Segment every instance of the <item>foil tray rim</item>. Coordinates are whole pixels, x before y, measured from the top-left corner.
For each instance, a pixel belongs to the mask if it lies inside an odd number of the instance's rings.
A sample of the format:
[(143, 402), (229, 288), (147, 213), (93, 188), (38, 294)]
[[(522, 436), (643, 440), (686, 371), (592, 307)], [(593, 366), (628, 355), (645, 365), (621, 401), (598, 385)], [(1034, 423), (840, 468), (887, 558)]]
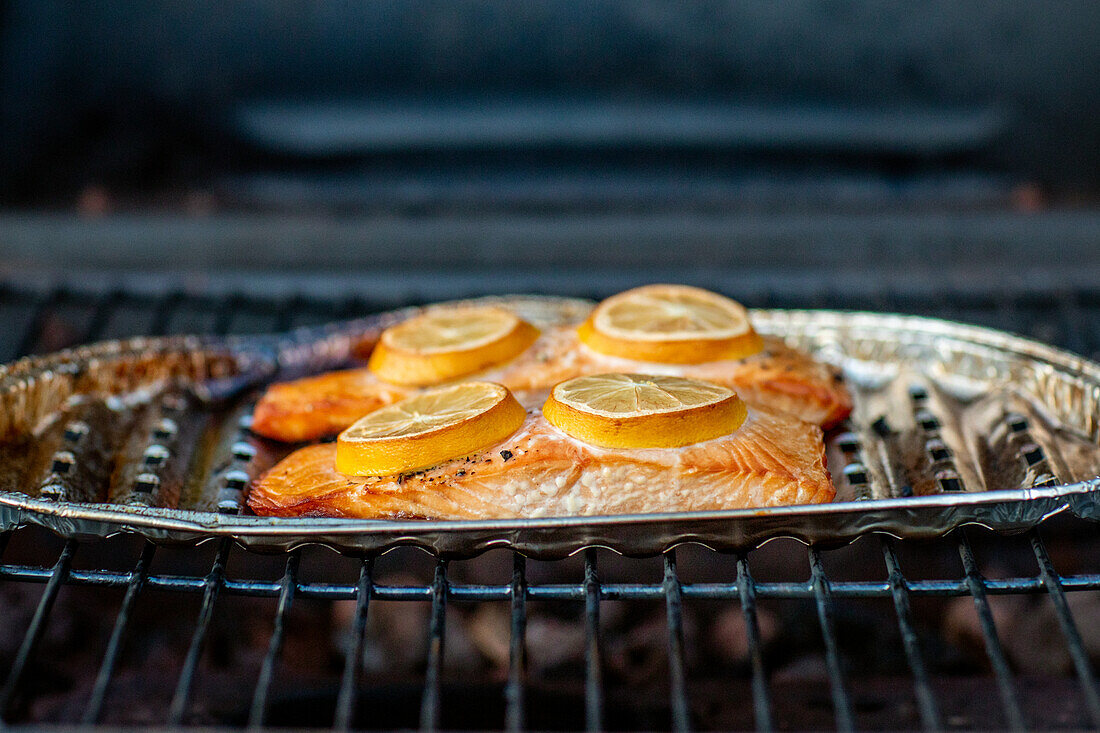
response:
[(352, 535), (368, 532), (399, 533), (409, 534), (422, 529), (440, 532), (494, 529), (551, 529), (614, 525), (745, 520), (766, 516), (771, 517), (828, 515), (956, 506), (971, 506), (1061, 498), (1074, 495), (1100, 493), (1100, 477), (1091, 480), (1053, 486), (827, 503), (708, 511), (477, 520), (380, 520), (345, 518), (301, 517), (286, 518), (245, 515), (222, 515), (214, 512), (128, 507), (104, 503), (84, 504), (36, 499), (17, 492), (0, 492), (0, 505), (37, 514), (122, 523), (135, 528), (145, 527), (207, 532), (223, 535), (251, 534), (260, 535), (293, 532), (307, 535), (319, 532)]

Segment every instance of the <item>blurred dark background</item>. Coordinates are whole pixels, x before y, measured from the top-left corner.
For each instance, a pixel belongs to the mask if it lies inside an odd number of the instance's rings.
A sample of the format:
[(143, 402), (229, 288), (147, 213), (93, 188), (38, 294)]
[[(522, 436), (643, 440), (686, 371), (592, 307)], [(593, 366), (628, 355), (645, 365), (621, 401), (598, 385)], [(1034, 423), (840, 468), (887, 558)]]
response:
[(58, 0), (0, 0), (0, 263), (7, 271), (169, 271), (221, 276), (228, 270), (303, 273), (377, 276), (497, 277), (481, 289), (533, 287), (542, 291), (600, 269), (622, 279), (694, 279), (713, 270), (753, 277), (802, 277), (903, 286), (911, 277), (950, 278), (994, 288), (1011, 276), (1043, 288), (1066, 280), (1096, 282), (1100, 260), (1100, 6), (1094, 2), (886, 2), (805, 0), (774, 3), (557, 0), (541, 3), (470, 0), (399, 2), (62, 2)]

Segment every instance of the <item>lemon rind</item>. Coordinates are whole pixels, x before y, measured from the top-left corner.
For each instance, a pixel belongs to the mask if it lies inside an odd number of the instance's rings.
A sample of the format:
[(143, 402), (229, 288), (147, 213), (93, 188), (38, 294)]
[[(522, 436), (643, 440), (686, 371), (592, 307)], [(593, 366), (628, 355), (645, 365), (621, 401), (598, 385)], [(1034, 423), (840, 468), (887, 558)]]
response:
[(542, 413), (548, 422), (572, 437), (594, 446), (616, 449), (678, 448), (718, 438), (736, 431), (747, 418), (747, 409), (743, 401), (732, 391), (728, 397), (706, 404), (677, 410), (655, 411), (637, 415), (612, 416), (604, 410), (584, 409), (557, 398), (557, 386), (543, 406)]
[(385, 339), (380, 339), (368, 361), (368, 367), (379, 379), (396, 385), (419, 387), (439, 385), (455, 379), (466, 377), (505, 363), (527, 350), (539, 338), (540, 330), (517, 316), (517, 322), (511, 331), (497, 339), (471, 348), (439, 352), (414, 352), (387, 344)]
[(526, 411), (509, 391), (501, 387), (503, 392), (499, 401), (477, 415), (427, 431), (390, 438), (355, 439), (352, 435), (355, 429), (355, 424), (339, 435), (337, 443), (336, 470), (344, 474), (362, 476), (380, 476), (416, 472), (474, 453), (500, 442), (520, 428), (526, 418)]
[(762, 337), (752, 328), (738, 336), (725, 338), (655, 339), (636, 340), (611, 336), (595, 328), (594, 320), (590, 317), (578, 327), (578, 335), (582, 344), (600, 354), (642, 362), (674, 364), (694, 364), (714, 361), (739, 360), (752, 356), (763, 350), (764, 344)]

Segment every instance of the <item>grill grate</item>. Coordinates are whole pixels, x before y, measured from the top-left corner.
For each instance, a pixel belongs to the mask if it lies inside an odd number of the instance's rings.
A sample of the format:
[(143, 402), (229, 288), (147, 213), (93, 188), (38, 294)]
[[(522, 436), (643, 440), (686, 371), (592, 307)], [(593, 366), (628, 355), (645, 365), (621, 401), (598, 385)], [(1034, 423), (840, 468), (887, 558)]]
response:
[[(1033, 570), (1016, 561), (1006, 573), (998, 564), (1014, 541), (975, 530), (959, 531), (932, 543), (902, 542), (883, 537), (863, 537), (856, 554), (883, 567), (882, 577), (863, 578), (842, 560), (853, 548), (787, 548), (786, 562), (808, 569), (806, 577), (789, 578), (792, 571), (754, 562), (764, 549), (730, 558), (725, 579), (683, 579), (684, 569), (727, 560), (695, 547), (664, 554), (658, 578), (644, 583), (628, 573), (635, 561), (616, 560), (610, 576), (597, 549), (585, 550), (576, 580), (531, 573), (534, 562), (513, 555), (508, 576), (499, 582), (468, 582), (446, 560), (436, 561), (424, 581), (384, 582), (378, 575), (379, 558), (326, 558), (321, 580), (311, 579), (300, 549), (280, 558), (281, 576), (271, 580), (255, 569), (256, 558), (225, 540), (218, 542), (208, 567), (196, 570), (193, 561), (205, 550), (161, 550), (145, 542), (124, 570), (96, 561), (90, 569), (76, 563), (83, 551), (99, 557), (102, 542), (65, 541), (54, 556), (45, 553), (57, 544), (27, 528), (0, 535), (0, 581), (45, 584), (12, 655), (0, 697), (0, 711), (7, 722), (101, 722), (109, 710), (120, 668), (141, 663), (127, 658), (126, 648), (149, 631), (137, 617), (150, 592), (200, 598), (177, 673), (147, 662), (151, 674), (176, 674), (170, 701), (158, 720), (174, 726), (194, 722), (194, 702), (216, 623), (227, 599), (246, 597), (275, 599), (273, 615), (243, 717), (212, 722), (253, 728), (287, 724), (279, 679), (296, 632), (294, 610), (299, 604), (346, 602), (354, 605), (329, 711), (322, 722), (338, 730), (391, 724), (363, 713), (364, 698), (385, 690), (385, 679), (365, 679), (362, 664), (374, 604), (396, 602), (426, 605), (426, 648), (418, 701), (394, 726), (453, 727), (452, 709), (482, 704), (476, 699), (456, 700), (445, 664), (451, 609), (498, 603), (508, 605), (507, 665), (499, 682), (503, 713), (494, 725), (517, 731), (528, 727), (570, 727), (545, 721), (532, 706), (527, 637), (533, 605), (564, 604), (578, 609), (584, 648), (575, 675), (582, 707), (571, 721), (588, 730), (643, 726), (688, 730), (695, 727), (829, 727), (791, 698), (791, 686), (777, 682), (773, 651), (779, 645), (762, 631), (761, 604), (805, 604), (823, 663), (830, 723), (842, 731), (866, 726), (976, 727), (1100, 727), (1100, 698), (1088, 644), (1068, 594), (1100, 590), (1099, 542), (1092, 524), (1060, 517), (1025, 535)], [(281, 329), (353, 316), (402, 304), (355, 300), (336, 303), (303, 294), (275, 302), (240, 294), (210, 297), (174, 291), (152, 296), (125, 291), (30, 290), (9, 285), (0, 291), (0, 313), (10, 325), (0, 346), (9, 358), (102, 338), (195, 331), (222, 333)], [(1021, 332), (1094, 356), (1100, 348), (1100, 291), (1065, 292), (1047, 297), (1004, 294), (990, 297), (940, 291), (917, 299), (883, 294), (759, 291), (742, 298), (750, 305), (896, 310), (976, 322)], [(93, 678), (72, 719), (39, 716), (32, 702), (44, 687), (39, 672), (48, 629), (61, 593), (77, 588), (124, 592)], [(611, 603), (637, 608), (647, 603), (663, 605), (667, 677), (662, 719), (651, 722), (625, 716), (610, 689), (605, 612)], [(1044, 687), (1021, 677), (1006, 646), (996, 599), (1010, 597), (1048, 598), (1071, 664), (1077, 698), (1052, 711)], [(752, 718), (710, 718), (699, 701), (711, 697), (706, 664), (693, 664), (684, 611), (696, 604), (737, 606), (744, 629), (745, 661), (740, 674), (749, 684), (742, 702), (751, 701)], [(965, 676), (929, 659), (941, 656), (928, 639), (926, 613), (915, 610), (917, 604), (969, 596), (973, 600), (986, 666)], [(859, 644), (850, 637), (851, 616), (880, 602), (890, 604), (899, 653), (908, 668), (867, 675), (853, 659)], [(869, 710), (863, 694), (876, 677), (897, 680), (886, 714)], [(964, 676), (996, 704), (995, 714), (975, 697), (960, 703), (949, 687)], [(154, 571), (162, 553), (182, 557), (183, 572)], [(1051, 556), (1070, 559), (1082, 570), (1060, 575)], [(955, 555), (957, 572), (940, 572), (948, 553)], [(903, 573), (903, 562), (912, 555), (913, 578)], [(8, 557), (17, 542), (28, 559)], [(248, 572), (228, 572), (232, 560)], [(841, 572), (830, 569), (838, 556)]]

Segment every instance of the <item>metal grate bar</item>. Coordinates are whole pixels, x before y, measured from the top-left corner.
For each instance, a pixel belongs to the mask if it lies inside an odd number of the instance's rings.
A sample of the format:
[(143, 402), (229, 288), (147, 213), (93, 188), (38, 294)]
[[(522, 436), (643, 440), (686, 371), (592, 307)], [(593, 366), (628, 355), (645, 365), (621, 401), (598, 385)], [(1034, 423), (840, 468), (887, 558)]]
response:
[(752, 691), (755, 721), (757, 729), (763, 731), (771, 731), (774, 727), (773, 715), (766, 672), (764, 667), (762, 646), (756, 608), (756, 587), (748, 567), (747, 556), (743, 554), (738, 556), (737, 563), (738, 586), (741, 609), (744, 616), (752, 675)]
[(221, 541), (212, 567), (204, 582), (204, 593), (200, 612), (185, 660), (169, 710), (167, 722), (169, 726), (178, 726), (182, 723), (194, 679), (202, 653), (217, 597), (224, 582), (225, 566), (232, 541), (227, 538)]
[(666, 613), (668, 628), (670, 691), (673, 731), (690, 731), (690, 709), (686, 686), (681, 584), (677, 575), (675, 549), (665, 552), (663, 586), (666, 602)]
[(1097, 690), (1097, 683), (1094, 671), (1058, 576), (1044, 544), (1037, 530), (1031, 530), (1030, 541), (1043, 579), (1055, 608), (1061, 630), (1066, 639), (1068, 649), (1081, 686), (1087, 710), (1094, 727), (1100, 728), (1100, 695)]
[(370, 600), (372, 595), (374, 557), (369, 557), (362, 561), (356, 596), (356, 613), (346, 654), (334, 719), (334, 728), (338, 731), (345, 731), (349, 729), (354, 712), (358, 678), (362, 660)]
[[(830, 581), (830, 595), (835, 598), (857, 599), (892, 598), (893, 592), (889, 581)], [(939, 579), (935, 580), (906, 580), (910, 597), (960, 597), (972, 595), (966, 579)], [(460, 602), (511, 601), (511, 585), (456, 584), (448, 586), (448, 598)], [(635, 583), (613, 583), (600, 586), (600, 595), (603, 600), (628, 601), (639, 600), (664, 601), (664, 586)], [(1048, 592), (1042, 577), (1016, 577), (983, 580), (987, 595), (1044, 594)], [(65, 581), (70, 584), (125, 588), (133, 578), (132, 571), (72, 570)], [(740, 598), (739, 583), (685, 583), (680, 586), (684, 600), (736, 600)], [(295, 596), (317, 600), (357, 600), (357, 585), (307, 582), (297, 584)], [(757, 598), (783, 600), (811, 599), (816, 597), (811, 583), (768, 582), (755, 584), (754, 591)], [(535, 585), (527, 588), (527, 599), (542, 601), (583, 601), (587, 597), (584, 583)], [(281, 582), (232, 579), (224, 579), (221, 591), (231, 595), (259, 597), (278, 597), (282, 587)], [(430, 585), (392, 586), (375, 584), (371, 593), (375, 599), (386, 601), (430, 601), (433, 591)], [(145, 582), (150, 589), (202, 593), (206, 587), (205, 576), (150, 575)], [(47, 583), (52, 575), (51, 567), (9, 564), (0, 566), (0, 579)], [(1061, 587), (1068, 592), (1100, 590), (1100, 573), (1060, 576)]]
[(243, 297), (237, 294), (232, 294), (222, 299), (215, 309), (215, 316), (212, 328), (212, 333), (219, 335), (224, 335), (228, 333), (231, 328), (234, 317), (245, 301)]
[(986, 594), (985, 581), (980, 573), (969, 542), (965, 535), (960, 531), (958, 539), (958, 549), (966, 575), (966, 581), (974, 600), (978, 615), (986, 650), (994, 673), (1008, 726), (1014, 730), (1025, 730), (1025, 725), (1013, 685), (1011, 674), (996, 628)]
[(511, 588), (511, 627), (509, 657), (509, 669), (505, 689), (506, 708), (505, 713), (505, 726), (508, 731), (521, 731), (525, 725), (525, 692), (524, 688), (527, 664), (526, 645), (527, 598), (526, 559), (517, 551), (513, 556), (513, 570)]
[(107, 327), (113, 312), (124, 296), (122, 292), (116, 289), (108, 292), (97, 299), (92, 309), (92, 316), (80, 340), (81, 344), (100, 339)]
[(595, 548), (587, 548), (584, 553), (585, 647), (585, 709), (586, 731), (599, 731), (603, 729), (603, 713), (602, 664), (600, 644), (599, 617), (601, 590), (597, 573), (597, 557)]
[(930, 679), (920, 649), (911, 614), (907, 580), (902, 573), (891, 539), (883, 537), (880, 540), (889, 578), (896, 613), (904, 649), (908, 663), (914, 675), (915, 693), (922, 725), (927, 730), (942, 730), (943, 726), (932, 689)]
[(1079, 354), (1088, 355), (1090, 349), (1083, 324), (1089, 320), (1083, 314), (1077, 294), (1071, 291), (1065, 291), (1058, 294), (1058, 320), (1062, 337), (1062, 345), (1066, 348)]
[(300, 293), (295, 293), (288, 298), (277, 308), (274, 326), (274, 331), (281, 332), (289, 330), (295, 317), (302, 309), (307, 302)]
[(250, 708), (247, 726), (252, 729), (262, 728), (266, 712), (268, 694), (285, 635), (286, 617), (293, 601), (296, 586), (300, 555), (300, 551), (294, 551), (288, 556), (280, 594), (277, 606), (273, 630), (260, 672)]
[(53, 568), (50, 579), (46, 586), (40, 599), (0, 694), (0, 720), (7, 720), (22, 676), (34, 655), (59, 592), (70, 569), (73, 556), (78, 546), (76, 540), (68, 539), (65, 544)]
[(432, 587), (432, 604), (429, 634), (429, 641), (427, 665), (420, 717), (420, 729), (427, 731), (433, 731), (439, 729), (441, 709), (441, 682), (445, 643), (445, 625), (447, 590), (447, 581), (446, 576), (447, 564), (446, 560), (440, 560), (436, 566)]
[(353, 294), (344, 299), (333, 313), (333, 316), (338, 319), (346, 319), (355, 318), (371, 310), (360, 296)]
[(832, 601), (829, 582), (822, 565), (819, 553), (814, 547), (808, 548), (811, 571), (811, 583), (814, 596), (825, 649), (826, 661), (837, 726), (840, 731), (854, 731), (854, 718), (850, 699), (845, 686), (838, 645), (832, 620)]
[(163, 336), (168, 332), (172, 316), (179, 308), (184, 299), (183, 293), (174, 290), (169, 292), (159, 299), (154, 307), (149, 332), (149, 336)]
[(11, 355), (12, 359), (28, 355), (39, 341), (49, 313), (61, 300), (61, 291), (55, 289), (37, 298), (33, 306), (33, 311), (26, 328), (19, 341), (15, 353)]
[(991, 296), (994, 302), (994, 306), (993, 310), (996, 318), (995, 324), (1013, 324), (1016, 329), (1022, 333), (1026, 324), (1015, 317), (1017, 309), (1013, 302), (1012, 294), (1005, 290), (1000, 290)]
[(137, 599), (143, 588), (147, 578), (149, 565), (155, 552), (156, 546), (150, 542), (146, 543), (132, 573), (131, 579), (118, 614), (90, 697), (82, 717), (82, 723), (86, 725), (94, 725), (99, 719), (110, 681), (121, 652), (126, 631)]

